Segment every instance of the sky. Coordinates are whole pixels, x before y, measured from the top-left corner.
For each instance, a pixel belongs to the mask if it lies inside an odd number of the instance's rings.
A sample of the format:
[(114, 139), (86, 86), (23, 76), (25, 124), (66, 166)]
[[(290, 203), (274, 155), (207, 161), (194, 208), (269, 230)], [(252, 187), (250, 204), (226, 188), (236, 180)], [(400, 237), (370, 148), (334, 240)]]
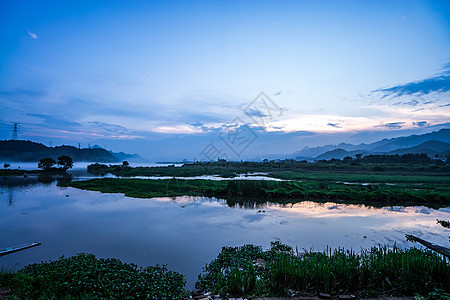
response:
[(53, 146), (62, 144), (86, 147), (96, 144), (116, 152), (138, 153), (150, 161), (206, 159), (222, 156), (231, 159), (250, 159), (270, 154), (288, 154), (306, 147), (345, 142), (354, 144), (413, 134), (420, 134), (450, 127), (450, 1), (440, 1), (144, 1), (0, 1), (0, 139), (11, 139), (13, 123), (19, 123), (19, 139), (26, 139)]

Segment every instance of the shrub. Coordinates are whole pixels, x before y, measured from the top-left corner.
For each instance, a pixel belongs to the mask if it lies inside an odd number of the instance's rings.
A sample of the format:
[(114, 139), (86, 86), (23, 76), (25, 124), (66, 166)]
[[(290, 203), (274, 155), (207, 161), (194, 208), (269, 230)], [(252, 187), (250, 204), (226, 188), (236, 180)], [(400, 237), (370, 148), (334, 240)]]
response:
[(169, 270), (164, 266), (152, 266), (143, 268), (132, 264), (123, 263), (117, 259), (97, 259), (94, 255), (82, 253), (69, 258), (61, 258), (55, 261), (29, 265), (17, 272), (0, 273), (0, 284), (11, 289), (15, 295), (23, 299), (30, 299), (43, 298), (47, 299), (58, 298), (65, 298), (120, 299), (174, 299), (183, 298), (186, 294), (184, 288), (185, 280), (183, 275)]

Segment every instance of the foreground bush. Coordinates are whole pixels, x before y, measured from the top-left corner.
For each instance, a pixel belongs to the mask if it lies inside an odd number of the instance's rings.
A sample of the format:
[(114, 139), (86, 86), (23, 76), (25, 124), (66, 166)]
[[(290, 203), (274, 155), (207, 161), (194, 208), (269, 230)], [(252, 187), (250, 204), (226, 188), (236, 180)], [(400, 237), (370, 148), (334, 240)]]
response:
[(154, 266), (142, 268), (132, 264), (127, 264), (115, 259), (97, 259), (93, 254), (79, 254), (75, 257), (61, 258), (56, 261), (29, 265), (17, 272), (0, 272), (0, 285), (11, 289), (14, 295), (22, 299), (45, 299), (62, 298), (115, 299), (180, 299), (186, 295), (184, 288), (185, 280), (183, 275), (172, 271), (168, 271), (165, 266)]
[(436, 289), (442, 289), (448, 292), (450, 283), (450, 268), (445, 259), (441, 256), (430, 251), (413, 248), (409, 249), (378, 247), (356, 253), (350, 250), (338, 249), (321, 252), (313, 252), (309, 251), (299, 254), (295, 252), (288, 246), (275, 242), (269, 250), (263, 251), (261, 247), (250, 245), (245, 245), (241, 247), (224, 247), (218, 257), (205, 267), (204, 272), (199, 277), (195, 287), (215, 293), (227, 294), (235, 296), (248, 295), (286, 295), (287, 290), (294, 290), (306, 294), (314, 294), (318, 292), (324, 292), (333, 294), (348, 293), (356, 293), (360, 296), (373, 295), (388, 291), (393, 294), (412, 296), (416, 293), (426, 294), (432, 292)]

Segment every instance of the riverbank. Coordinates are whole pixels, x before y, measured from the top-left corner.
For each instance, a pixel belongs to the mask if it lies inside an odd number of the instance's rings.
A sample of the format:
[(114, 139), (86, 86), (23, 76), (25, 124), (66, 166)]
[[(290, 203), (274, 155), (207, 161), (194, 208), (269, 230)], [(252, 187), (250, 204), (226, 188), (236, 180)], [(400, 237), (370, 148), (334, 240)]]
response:
[[(408, 249), (390, 248), (382, 246), (362, 250), (358, 253), (352, 250), (340, 249), (328, 249), (322, 252), (302, 251), (278, 242), (272, 242), (269, 250), (263, 250), (261, 246), (247, 245), (236, 247), (223, 247), (218, 256), (207, 265), (199, 276), (196, 285), (196, 299), (209, 299), (208, 295), (223, 299), (242, 297), (254, 299), (260, 297), (312, 297), (319, 295), (337, 298), (338, 295), (353, 295), (358, 298), (384, 296), (414, 296), (418, 294), (425, 296), (436, 293), (445, 297), (450, 290), (450, 267), (443, 257), (428, 250), (412, 248)], [(185, 282), (183, 274), (168, 270), (165, 266), (136, 267), (136, 265), (123, 263), (116, 259), (107, 259), (97, 258), (91, 254), (80, 254), (69, 258), (61, 258), (55, 261), (30, 265), (16, 272), (0, 271), (0, 285), (9, 290), (12, 299), (60, 298), (121, 299), (184, 299), (190, 293), (183, 288)]]
[(432, 185), (422, 185), (418, 186), (413, 183), (408, 185), (395, 185), (379, 184), (367, 185), (317, 181), (313, 182), (255, 180), (224, 180), (220, 181), (206, 180), (164, 179), (138, 179), (104, 178), (89, 180), (64, 183), (59, 184), (62, 185), (87, 190), (99, 191), (106, 193), (122, 193), (129, 197), (142, 198), (187, 196), (210, 196), (228, 198), (239, 201), (236, 197), (255, 197), (262, 201), (268, 201), (278, 203), (295, 203), (306, 200), (329, 201), (364, 204), (376, 206), (383, 205), (425, 205), (429, 207), (445, 207), (450, 205), (450, 188), (439, 189)]

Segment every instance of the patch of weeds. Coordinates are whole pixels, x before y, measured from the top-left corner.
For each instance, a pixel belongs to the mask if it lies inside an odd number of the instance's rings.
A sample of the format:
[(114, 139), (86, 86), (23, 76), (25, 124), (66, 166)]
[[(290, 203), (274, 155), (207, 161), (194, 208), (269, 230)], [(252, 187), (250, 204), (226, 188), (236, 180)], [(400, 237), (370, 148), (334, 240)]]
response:
[(61, 258), (55, 261), (32, 264), (25, 267), (17, 272), (0, 272), (0, 284), (4, 287), (11, 289), (14, 295), (22, 299), (47, 299), (62, 298), (115, 299), (176, 299), (183, 298), (186, 294), (184, 287), (185, 281), (184, 276), (176, 272), (167, 270), (166, 266), (152, 266), (143, 268), (136, 265), (123, 263), (117, 259), (97, 259), (94, 255), (82, 253), (69, 258)]

